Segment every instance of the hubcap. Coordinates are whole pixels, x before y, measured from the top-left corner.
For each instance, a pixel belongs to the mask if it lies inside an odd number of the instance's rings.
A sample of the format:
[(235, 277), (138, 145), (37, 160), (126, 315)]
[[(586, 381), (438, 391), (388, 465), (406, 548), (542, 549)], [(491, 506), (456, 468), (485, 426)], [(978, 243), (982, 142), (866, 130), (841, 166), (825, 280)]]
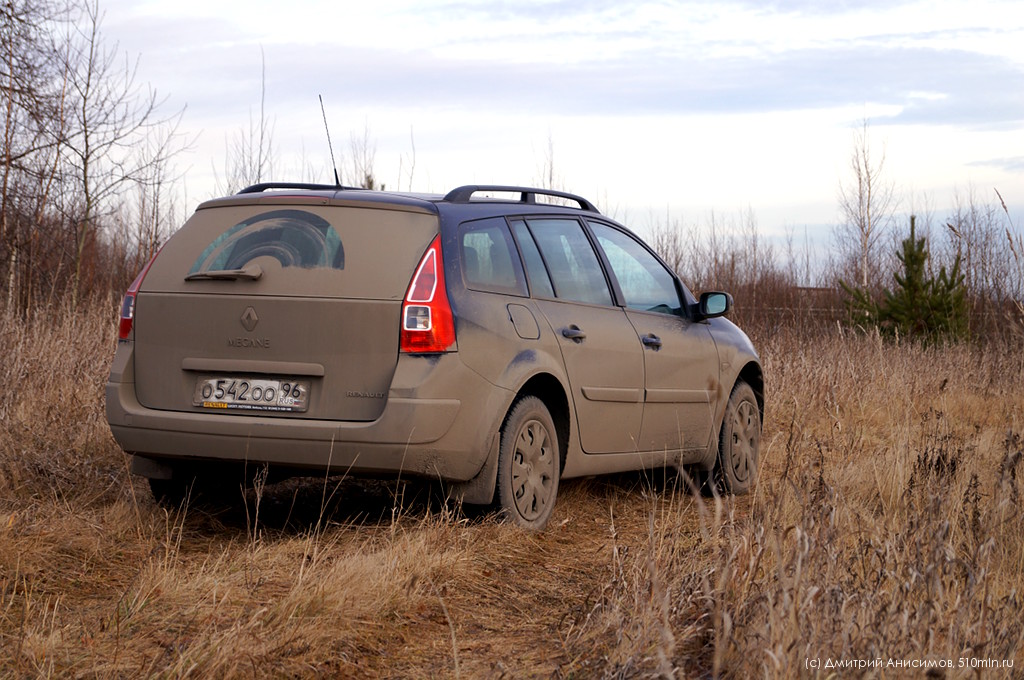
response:
[(554, 460), (553, 439), (549, 437), (546, 427), (539, 420), (529, 420), (521, 426), (515, 440), (515, 450), (512, 459), (512, 488), (517, 510), (524, 519), (532, 520), (542, 515), (549, 504), (553, 482)]
[(739, 403), (733, 412), (732, 421), (732, 467), (735, 478), (739, 481), (746, 481), (756, 469), (760, 431), (758, 414), (755, 405), (745, 400)]

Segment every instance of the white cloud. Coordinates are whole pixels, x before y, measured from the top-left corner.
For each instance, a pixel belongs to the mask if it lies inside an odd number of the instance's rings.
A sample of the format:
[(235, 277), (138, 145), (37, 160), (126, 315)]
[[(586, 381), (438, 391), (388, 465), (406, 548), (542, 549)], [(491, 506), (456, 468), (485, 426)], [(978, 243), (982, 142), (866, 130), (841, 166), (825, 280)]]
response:
[(285, 179), (293, 179), (299, 165), (328, 164), (317, 95), (324, 95), (336, 145), (343, 154), (349, 132), (368, 126), (377, 140), (378, 174), (388, 185), (406, 188), (411, 157), (410, 127), (416, 140), (415, 188), (441, 190), (461, 182), (533, 182), (539, 174), (549, 131), (567, 190), (602, 195), (637, 214), (669, 207), (686, 212), (751, 208), (778, 215), (793, 206), (788, 224), (834, 220), (835, 188), (844, 170), (856, 121), (870, 116), (876, 140), (886, 139), (893, 179), (918, 191), (946, 192), (960, 182), (996, 182), (1011, 203), (1024, 205), (1020, 163), (1009, 162), (1024, 155), (1024, 21), (1013, 2), (674, 2), (584, 2), (552, 1), (423, 3), (307, 2), (289, 11), (266, 1), (134, 3), (116, 0), (107, 2), (107, 35), (143, 58), (140, 75), (178, 103), (188, 103), (184, 128), (203, 133), (188, 163), (192, 194), (202, 198), (210, 189), (210, 165), (223, 162), (224, 139), (246, 125), (260, 98), (261, 50), (266, 58), (266, 95)]

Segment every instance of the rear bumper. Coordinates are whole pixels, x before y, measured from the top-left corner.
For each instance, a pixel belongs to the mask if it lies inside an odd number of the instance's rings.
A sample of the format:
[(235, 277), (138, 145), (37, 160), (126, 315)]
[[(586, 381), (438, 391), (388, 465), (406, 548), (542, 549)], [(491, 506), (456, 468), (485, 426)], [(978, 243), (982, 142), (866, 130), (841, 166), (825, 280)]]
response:
[[(106, 387), (107, 418), (115, 440), (127, 452), (167, 464), (208, 461), (246, 461), (298, 469), (376, 474), (409, 473), (456, 481), (470, 480), (483, 466), (500, 423), (502, 392), (463, 365), (455, 354), (438, 357), (402, 357), (382, 416), (368, 423), (156, 410), (143, 407), (136, 397), (134, 381), (117, 382), (115, 373)], [(472, 409), (466, 409), (460, 400), (432, 396), (442, 394), (480, 394)], [(459, 390), (447, 389), (457, 382)]]

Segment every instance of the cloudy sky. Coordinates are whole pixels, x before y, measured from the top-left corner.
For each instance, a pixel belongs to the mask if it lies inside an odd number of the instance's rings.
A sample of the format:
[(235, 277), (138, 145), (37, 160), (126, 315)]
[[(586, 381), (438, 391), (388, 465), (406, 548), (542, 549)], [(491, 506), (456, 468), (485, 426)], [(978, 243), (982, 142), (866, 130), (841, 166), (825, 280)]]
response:
[(898, 0), (656, 1), (559, 0), (391, 2), (220, 0), (103, 0), (105, 37), (140, 59), (139, 76), (168, 97), (166, 109), (187, 106), (181, 129), (197, 139), (182, 163), (191, 203), (214, 192), (214, 170), (223, 173), (226, 143), (259, 114), (262, 60), (265, 64), (266, 107), (277, 157), (274, 180), (309, 179), (310, 167), (330, 182), (330, 162), (317, 95), (323, 95), (339, 166), (347, 169), (351, 138), (368, 132), (376, 151), (377, 177), (389, 187), (439, 192), (464, 183), (539, 183), (550, 147), (562, 187), (592, 198), (601, 208), (638, 228), (666, 214), (699, 223), (711, 211), (729, 215), (752, 210), (765, 233), (838, 222), (837, 187), (847, 176), (855, 129), (868, 118), (872, 146), (909, 210), (926, 202), (941, 215), (960, 192), (992, 202), (997, 188), (1019, 217), (1024, 206), (1024, 10), (1019, 1), (902, 2)]

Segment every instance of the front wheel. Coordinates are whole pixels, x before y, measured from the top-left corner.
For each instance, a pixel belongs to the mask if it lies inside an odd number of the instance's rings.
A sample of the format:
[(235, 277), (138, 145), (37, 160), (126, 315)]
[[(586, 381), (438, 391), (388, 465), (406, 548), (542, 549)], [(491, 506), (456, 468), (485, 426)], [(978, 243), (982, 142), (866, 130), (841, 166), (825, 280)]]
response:
[(745, 494), (755, 485), (758, 473), (761, 421), (760, 410), (753, 390), (747, 383), (740, 381), (734, 386), (727, 405), (720, 434), (719, 451), (713, 478), (722, 492), (732, 494)]
[(502, 515), (528, 530), (542, 530), (549, 520), (557, 495), (560, 467), (560, 451), (557, 432), (550, 414), (543, 402), (535, 396), (522, 397), (515, 403), (502, 429), (498, 459), (497, 491)]

